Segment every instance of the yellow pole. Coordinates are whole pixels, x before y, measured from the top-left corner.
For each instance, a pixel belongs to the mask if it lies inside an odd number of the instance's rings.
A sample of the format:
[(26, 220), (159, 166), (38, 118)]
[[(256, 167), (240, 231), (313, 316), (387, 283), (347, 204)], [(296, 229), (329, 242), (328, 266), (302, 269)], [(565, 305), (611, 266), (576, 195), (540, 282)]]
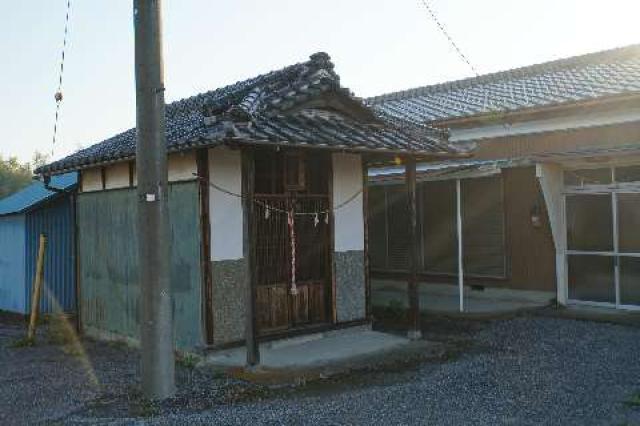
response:
[(36, 326), (39, 308), (40, 296), (44, 278), (44, 260), (47, 240), (45, 234), (40, 234), (38, 256), (37, 260), (36, 273), (34, 279), (33, 289), (31, 303), (31, 313), (27, 336), (27, 340), (33, 340), (35, 335)]

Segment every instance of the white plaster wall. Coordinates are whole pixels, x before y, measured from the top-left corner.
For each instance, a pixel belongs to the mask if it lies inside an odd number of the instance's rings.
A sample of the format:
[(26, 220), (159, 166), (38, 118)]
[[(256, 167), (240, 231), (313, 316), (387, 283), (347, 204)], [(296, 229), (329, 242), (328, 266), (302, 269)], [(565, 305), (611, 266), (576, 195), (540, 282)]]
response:
[(540, 163), (536, 165), (536, 174), (540, 183), (548, 213), (556, 252), (557, 299), (560, 304), (566, 305), (568, 298), (568, 281), (566, 263), (566, 249), (567, 245), (566, 236), (566, 224), (563, 197), (564, 184), (563, 177), (563, 169), (559, 164), (545, 163)]
[(88, 192), (102, 190), (102, 179), (101, 170), (100, 166), (95, 168), (88, 169), (81, 171), (82, 192)]
[(109, 166), (105, 168), (105, 189), (111, 189), (118, 188), (129, 187), (129, 162), (121, 162)]
[[(364, 250), (363, 195), (361, 191), (356, 198), (346, 205), (334, 212), (335, 242), (335, 251), (341, 252), (353, 250)], [(334, 207), (338, 206), (363, 188), (362, 164), (360, 155), (354, 154), (334, 153), (332, 157), (333, 167), (333, 201)]]
[[(243, 212), (241, 199), (224, 193), (210, 187), (211, 254), (213, 261), (241, 259), (243, 255)], [(242, 188), (242, 171), (241, 152), (223, 147), (217, 147), (208, 151), (210, 181), (220, 187), (237, 194), (241, 194)]]
[(172, 154), (168, 156), (168, 178), (170, 182), (189, 180), (193, 180), (195, 178), (193, 174), (197, 172), (196, 156), (195, 151), (188, 151), (188, 152)]

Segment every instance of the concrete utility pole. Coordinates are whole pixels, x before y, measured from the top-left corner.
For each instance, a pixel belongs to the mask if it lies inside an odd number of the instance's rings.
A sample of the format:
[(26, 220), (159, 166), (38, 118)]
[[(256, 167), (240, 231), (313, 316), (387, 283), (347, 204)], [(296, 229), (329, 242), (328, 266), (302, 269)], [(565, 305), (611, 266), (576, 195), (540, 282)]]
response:
[(165, 128), (165, 109), (161, 30), (161, 0), (134, 0), (136, 102), (137, 114), (137, 144), (136, 153), (138, 212), (139, 274), (142, 300), (141, 331), (141, 376), (143, 394), (150, 399), (164, 399), (175, 393), (175, 375), (172, 300), (170, 287), (169, 250), (168, 176)]

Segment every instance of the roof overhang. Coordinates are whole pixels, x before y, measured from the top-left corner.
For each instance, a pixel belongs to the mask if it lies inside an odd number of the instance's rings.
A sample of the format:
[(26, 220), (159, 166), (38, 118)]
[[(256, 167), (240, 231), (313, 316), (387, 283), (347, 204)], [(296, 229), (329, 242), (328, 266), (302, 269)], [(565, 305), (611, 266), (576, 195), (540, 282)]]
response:
[[(244, 146), (271, 147), (275, 149), (298, 149), (319, 150), (335, 152), (347, 152), (367, 154), (368, 163), (381, 166), (397, 164), (403, 157), (412, 156), (418, 161), (443, 161), (449, 159), (460, 159), (469, 158), (472, 154), (464, 152), (446, 152), (397, 150), (384, 148), (376, 149), (335, 144), (306, 144), (298, 142), (293, 143), (285, 140), (279, 141), (239, 138), (234, 136), (220, 140), (205, 138), (199, 138), (181, 143), (168, 148), (167, 153), (169, 154), (219, 146), (240, 147)], [(67, 167), (39, 172), (43, 176), (51, 176), (63, 174), (72, 171), (82, 170), (135, 160), (135, 154), (130, 154), (94, 162), (78, 163)]]
[(570, 163), (574, 163), (591, 164), (596, 165), (611, 162), (629, 161), (636, 162), (640, 161), (640, 141), (637, 143), (624, 145), (613, 147), (603, 147), (587, 148), (578, 150), (561, 152), (551, 152), (535, 154), (529, 157), (532, 161), (539, 162)]
[(552, 118), (587, 112), (607, 111), (613, 108), (619, 109), (632, 108), (637, 108), (640, 101), (640, 92), (634, 92), (589, 99), (581, 101), (569, 101), (538, 107), (524, 108), (508, 111), (498, 111), (441, 120), (430, 121), (426, 124), (442, 128), (468, 128), (493, 125), (500, 125), (506, 123), (515, 123)]
[[(503, 168), (507, 168), (531, 165), (532, 161), (528, 159), (503, 159), (499, 160), (466, 160), (417, 165), (416, 170), (416, 177), (417, 181), (437, 181), (485, 177), (500, 174)], [(404, 167), (395, 166), (397, 167), (389, 167), (370, 169), (368, 175), (369, 181), (374, 184), (397, 184), (403, 182), (405, 172)]]

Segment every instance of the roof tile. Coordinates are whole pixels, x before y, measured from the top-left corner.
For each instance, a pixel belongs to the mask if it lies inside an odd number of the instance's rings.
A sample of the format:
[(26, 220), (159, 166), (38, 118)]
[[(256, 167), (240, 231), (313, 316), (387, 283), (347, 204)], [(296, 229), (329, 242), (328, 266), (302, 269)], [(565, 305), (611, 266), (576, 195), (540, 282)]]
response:
[(640, 93), (640, 44), (529, 66), (471, 78), (412, 89), (369, 98), (365, 101), (376, 110), (397, 118), (418, 123), (429, 123), (496, 112), (511, 112), (528, 108), (543, 107), (625, 94)]

